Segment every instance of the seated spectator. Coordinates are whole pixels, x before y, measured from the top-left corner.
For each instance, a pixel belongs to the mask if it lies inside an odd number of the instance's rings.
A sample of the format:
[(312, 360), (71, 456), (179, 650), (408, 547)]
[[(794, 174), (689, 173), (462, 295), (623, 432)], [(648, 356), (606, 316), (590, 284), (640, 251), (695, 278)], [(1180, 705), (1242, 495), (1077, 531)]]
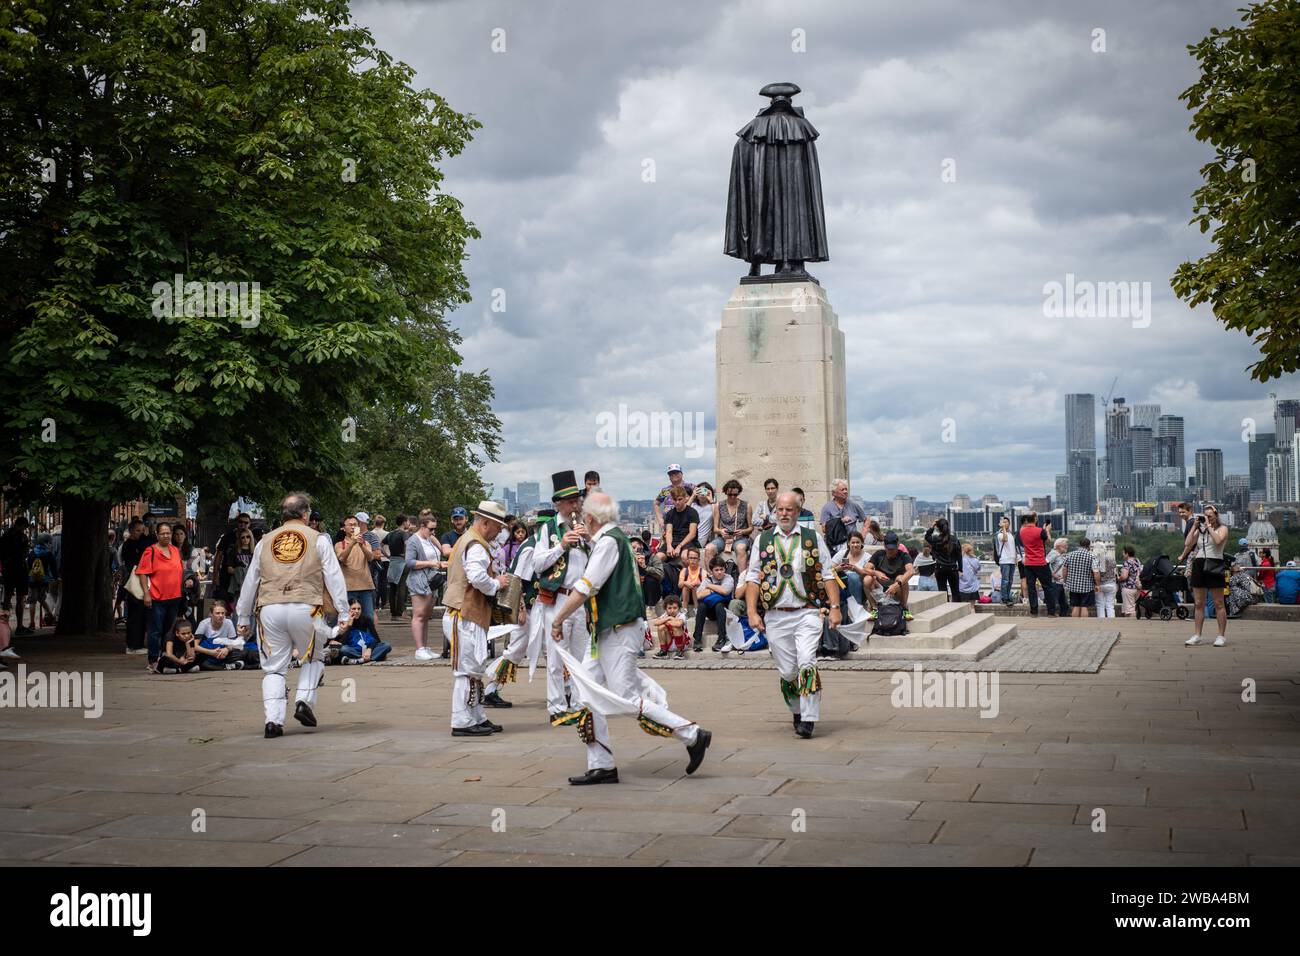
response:
[(35, 545), (27, 556), (26, 562), (32, 622), (33, 626), (39, 626), (37, 608), (43, 609), (50, 624), (54, 624), (55, 615), (50, 602), (50, 590), (58, 580), (59, 569), (51, 547), (52, 538), (49, 533), (43, 532), (37, 536)]
[(696, 541), (699, 520), (698, 513), (690, 504), (690, 494), (683, 486), (674, 486), (669, 493), (673, 505), (664, 513), (664, 538), (659, 550), (654, 553), (653, 562), (664, 569), (664, 585), (667, 592), (676, 593), (681, 569), (685, 562), (685, 551)]
[(979, 574), (981, 566), (980, 560), (974, 556), (973, 545), (966, 541), (962, 546), (962, 562), (958, 585), (962, 601), (973, 602), (978, 600), (980, 588)]
[(686, 626), (686, 613), (682, 611), (680, 598), (674, 595), (664, 598), (664, 614), (650, 621), (651, 628), (660, 649), (654, 656), (659, 659), (668, 657), (670, 648), (676, 648), (675, 659), (683, 659), (687, 641)]
[(692, 545), (700, 550), (705, 568), (714, 548), (712, 550), (714, 526), (714, 490), (708, 482), (700, 482), (694, 488), (692, 504), (697, 513), (698, 523), (696, 538)]
[(700, 552), (693, 548), (688, 548), (685, 552), (685, 566), (681, 568), (678, 576), (677, 587), (678, 592), (681, 596), (683, 607), (694, 607), (698, 602), (697, 590), (702, 582), (702, 570), (700, 564)]
[(16, 659), (20, 656), (12, 646), (12, 630), (9, 622), (10, 616), (10, 609), (0, 608), (0, 659)]
[(847, 614), (848, 598), (853, 597), (861, 606), (866, 604), (863, 581), (868, 575), (866, 568), (871, 556), (865, 549), (865, 538), (861, 531), (854, 531), (849, 534), (847, 544), (832, 556), (832, 566), (835, 572), (843, 583), (841, 594), (841, 607), (843, 612)]
[(219, 600), (213, 602), (209, 617), (200, 622), (195, 632), (199, 640), (199, 653), (206, 650), (217, 660), (228, 664), (240, 661), (245, 667), (256, 668), (260, 666), (260, 656), (255, 643), (239, 637), (225, 602)]
[(883, 549), (872, 554), (865, 570), (871, 581), (871, 587), (868, 593), (871, 609), (868, 616), (873, 620), (877, 617), (878, 607), (883, 603), (898, 603), (903, 609), (904, 620), (910, 621), (914, 618), (908, 608), (909, 582), (915, 570), (908, 555), (901, 551), (897, 534), (891, 531), (884, 534)]
[(1227, 585), (1226, 606), (1228, 618), (1238, 618), (1246, 608), (1263, 600), (1263, 589), (1249, 570), (1251, 558), (1246, 553), (1239, 553), (1236, 558)]
[[(754, 529), (748, 503), (739, 497), (743, 490), (742, 486), (736, 479), (730, 479), (723, 485), (724, 500), (717, 505), (714, 511), (713, 524), (714, 536), (713, 543), (716, 553), (732, 552), (737, 568), (748, 568), (748, 551)], [(713, 556), (706, 554), (706, 563)]]
[(737, 588), (735, 598), (730, 602), (729, 611), (738, 618), (743, 638), (741, 645), (734, 645), (729, 638), (719, 650), (724, 656), (734, 650), (738, 655), (743, 655), (747, 651), (765, 650), (769, 646), (764, 632), (756, 631), (750, 626), (744, 594), (747, 585), (742, 582)]
[(1297, 562), (1293, 559), (1287, 562), (1285, 569), (1278, 571), (1276, 577), (1276, 589), (1277, 603), (1284, 605), (1297, 605), (1300, 592), (1300, 569), (1297, 569)]
[(339, 636), (329, 642), (331, 646), (337, 646), (339, 650), (339, 664), (360, 664), (382, 661), (392, 650), (391, 646), (378, 638), (373, 618), (364, 613), (360, 600), (352, 600), (349, 607), (350, 623), (346, 630), (341, 630)]
[(734, 578), (727, 573), (726, 561), (718, 555), (709, 563), (709, 576), (697, 586), (698, 609), (695, 621), (693, 639), (694, 650), (703, 651), (703, 637), (706, 620), (713, 619), (717, 624), (717, 638), (711, 650), (717, 653), (726, 642), (726, 612), (734, 592)]
[(632, 538), (630, 542), (637, 565), (639, 578), (642, 590), (643, 602), (647, 608), (656, 607), (662, 596), (663, 567), (652, 566), (647, 555), (646, 546), (641, 538)]
[(198, 651), (198, 641), (189, 622), (183, 618), (178, 618), (163, 642), (157, 669), (154, 673), (173, 674), (195, 672), (200, 669), (200, 661)]

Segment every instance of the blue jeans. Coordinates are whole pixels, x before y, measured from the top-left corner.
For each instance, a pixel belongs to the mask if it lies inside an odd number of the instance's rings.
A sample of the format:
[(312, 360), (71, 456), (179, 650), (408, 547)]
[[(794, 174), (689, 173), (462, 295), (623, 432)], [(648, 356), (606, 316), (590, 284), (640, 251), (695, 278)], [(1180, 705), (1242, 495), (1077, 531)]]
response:
[(148, 659), (150, 663), (158, 662), (161, 652), (161, 642), (163, 637), (170, 632), (183, 608), (185, 598), (181, 597), (169, 600), (153, 600), (151, 608), (147, 609), (149, 616), (148, 639)]
[(865, 605), (862, 577), (855, 572), (847, 571), (840, 573), (845, 585), (841, 593), (841, 608), (846, 614), (848, 597), (852, 597), (861, 605)]
[[(381, 661), (390, 653), (392, 649), (391, 645), (381, 641), (374, 645), (371, 652), (371, 661)], [(340, 648), (340, 656), (356, 659), (361, 659), (363, 651), (353, 645), (343, 645)]]
[(374, 590), (359, 590), (357, 591), (348, 591), (347, 594), (349, 604), (355, 600), (360, 602), (362, 609), (362, 613), (368, 616), (373, 620), (375, 608), (374, 607)]
[(1015, 569), (1015, 564), (1000, 564), (1001, 582), (1001, 600), (1005, 603), (1011, 601), (1011, 591)]

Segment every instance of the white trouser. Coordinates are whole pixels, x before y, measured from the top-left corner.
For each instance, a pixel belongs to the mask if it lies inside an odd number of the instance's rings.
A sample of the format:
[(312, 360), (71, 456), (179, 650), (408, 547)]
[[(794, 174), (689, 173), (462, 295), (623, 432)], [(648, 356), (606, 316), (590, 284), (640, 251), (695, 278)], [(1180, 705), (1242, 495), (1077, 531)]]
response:
[(297, 603), (263, 605), (258, 612), (260, 664), (264, 674), (262, 684), (265, 720), (283, 726), (286, 714), (286, 686), (285, 673), (290, 663), (293, 649), (297, 649), (301, 665), (296, 701), (304, 701), (315, 710), (317, 686), (324, 672), (323, 651), (330, 629), (324, 623), (323, 617), (313, 617), (313, 605)]
[(486, 685), (485, 694), (497, 693), (499, 687), (499, 681), (495, 679), (500, 667), (506, 662), (518, 667), (525, 659), (529, 641), (529, 635), (532, 623), (530, 619), (527, 626), (519, 628), (512, 634), (508, 643), (502, 654), (487, 665), (484, 673), (493, 677)]
[[(697, 725), (642, 696), (636, 654), (642, 648), (645, 626), (643, 621), (639, 619), (634, 622), (599, 633), (597, 657), (593, 659), (589, 642), (583, 658), (583, 667), (588, 674), (618, 696), (640, 704), (642, 716), (672, 730), (672, 735), (689, 746), (694, 742), (698, 733)], [(609, 738), (607, 718), (592, 711), (595, 742), (587, 745), (587, 769), (610, 769), (616, 766)]]
[[(816, 654), (821, 640), (823, 620), (819, 610), (812, 608), (786, 610), (769, 609), (764, 616), (767, 640), (780, 677), (784, 682), (795, 684), (804, 668), (816, 668)], [(820, 690), (811, 694), (788, 694), (783, 687), (787, 705), (792, 714), (799, 714), (803, 720), (813, 722), (818, 721), (821, 695)]]
[(452, 695), (451, 724), (453, 729), (477, 726), (487, 719), (482, 702), (484, 669), (487, 659), (487, 631), (447, 608), (442, 619), (444, 636), (452, 649), (453, 684)]
[[(587, 629), (586, 606), (581, 606), (562, 623), (560, 642), (553, 641), (551, 628), (557, 609), (567, 596), (558, 594), (556, 604), (547, 605), (538, 600), (530, 611), (530, 631), (534, 626), (540, 629), (541, 646), (548, 649), (558, 642), (575, 658), (583, 661), (590, 643), (590, 637)], [(570, 706), (566, 696), (570, 689), (564, 673), (564, 665), (558, 655), (547, 650), (547, 710), (552, 716), (569, 710)]]
[(1097, 603), (1097, 617), (1115, 618), (1115, 601), (1117, 586), (1116, 581), (1100, 584)]

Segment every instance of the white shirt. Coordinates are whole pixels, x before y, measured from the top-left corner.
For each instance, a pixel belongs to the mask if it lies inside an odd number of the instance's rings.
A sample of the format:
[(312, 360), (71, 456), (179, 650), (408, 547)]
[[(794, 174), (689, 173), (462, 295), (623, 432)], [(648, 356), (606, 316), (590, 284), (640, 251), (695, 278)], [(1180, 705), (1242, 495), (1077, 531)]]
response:
[[(1010, 531), (998, 531), (995, 537), (995, 543), (997, 550), (997, 564), (1004, 565), (1017, 563), (1017, 554), (1016, 535)], [(1002, 535), (1007, 535), (1004, 542)]]
[[(538, 575), (552, 567), (566, 550), (561, 538), (570, 527), (569, 520), (557, 516), (558, 535), (553, 535), (548, 527), (539, 540), (535, 543), (532, 561), (533, 572)], [(588, 554), (579, 547), (568, 550), (568, 561), (562, 586), (571, 589), (575, 588), (584, 575), (589, 562)]]
[(498, 581), (489, 572), (491, 557), (487, 550), (475, 543), (466, 547), (462, 554), (462, 561), (469, 583), (485, 595), (494, 596), (500, 588)]
[(532, 580), (534, 573), (534, 546), (527, 546), (518, 552), (515, 568), (512, 573), (522, 581), (526, 582)]
[[(325, 587), (336, 609), (345, 612), (349, 605), (346, 584), (332, 543), (328, 535), (318, 534), (316, 541), (316, 549), (323, 568)], [(251, 625), (260, 579), (260, 556), (269, 534), (256, 544), (237, 603), (236, 612), (241, 625)]]
[(573, 586), (574, 590), (588, 597), (599, 591), (612, 575), (617, 565), (619, 555), (618, 540), (606, 533), (616, 526), (609, 524), (601, 527), (591, 539), (591, 552), (585, 563), (585, 572)]
[[(774, 547), (778, 540), (787, 546), (792, 538), (796, 544), (791, 556), (791, 563), (794, 567), (797, 581), (803, 579), (798, 570), (806, 566), (798, 524), (788, 532), (777, 526), (773, 536)], [(822, 581), (834, 580), (833, 564), (827, 547), (821, 534), (814, 531), (815, 538), (822, 567)], [(760, 560), (761, 548), (756, 545), (751, 548), (748, 568), (742, 578), (743, 583), (758, 583), (761, 579)], [(804, 607), (804, 601), (797, 596), (791, 586), (783, 589), (780, 597), (774, 606), (778, 609), (795, 609)]]

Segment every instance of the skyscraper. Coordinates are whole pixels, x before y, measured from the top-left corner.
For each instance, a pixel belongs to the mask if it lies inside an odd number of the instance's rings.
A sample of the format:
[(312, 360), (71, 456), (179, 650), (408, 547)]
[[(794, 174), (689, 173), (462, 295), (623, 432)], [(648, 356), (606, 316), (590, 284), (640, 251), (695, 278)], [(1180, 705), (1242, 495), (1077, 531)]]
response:
[(1161, 404), (1134, 404), (1133, 409), (1133, 427), (1142, 427), (1151, 429), (1154, 434), (1158, 420), (1161, 414)]
[(1172, 458), (1168, 466), (1179, 469), (1179, 484), (1186, 484), (1186, 460), (1184, 442), (1184, 419), (1180, 416), (1162, 415), (1157, 419), (1156, 438), (1164, 437), (1174, 439), (1173, 443)]
[(909, 530), (916, 525), (916, 498), (912, 496), (898, 495), (893, 498), (891, 522), (893, 528), (903, 530)]
[(1106, 455), (1108, 462), (1107, 477), (1117, 496), (1126, 501), (1134, 500), (1133, 491), (1133, 449), (1130, 436), (1131, 427), (1130, 410), (1124, 403), (1124, 398), (1117, 397), (1108, 411), (1106, 421)]
[(1294, 445), (1294, 438), (1297, 428), (1297, 423), (1300, 419), (1300, 400), (1292, 399), (1280, 399), (1275, 401), (1274, 409), (1275, 445), (1279, 447), (1290, 447)]
[(1268, 502), (1289, 502), (1295, 498), (1295, 489), (1293, 459), (1293, 448), (1276, 448), (1266, 455), (1265, 475), (1266, 479), (1265, 497)]
[(520, 511), (525, 511), (536, 506), (540, 503), (540, 482), (519, 482), (517, 488), (518, 507)]
[(1068, 501), (1068, 476), (1063, 474), (1056, 475), (1054, 484), (1055, 500), (1059, 503)]
[(1195, 454), (1195, 468), (1197, 485), (1207, 489), (1211, 500), (1215, 502), (1222, 502), (1225, 488), (1224, 479), (1223, 453), (1221, 449), (1215, 448), (1208, 449), (1196, 449)]
[(1154, 432), (1152, 427), (1135, 425), (1129, 430), (1132, 447), (1133, 471), (1133, 500), (1147, 500), (1147, 491), (1152, 482), (1154, 463)]
[(1265, 474), (1266, 459), (1268, 454), (1274, 450), (1275, 444), (1275, 433), (1257, 433), (1249, 444), (1249, 465), (1250, 485), (1251, 491), (1264, 491), (1266, 487)]
[(1066, 500), (1058, 503), (1073, 512), (1091, 512), (1096, 508), (1097, 464), (1095, 425), (1095, 395), (1086, 393), (1065, 394), (1066, 460)]

